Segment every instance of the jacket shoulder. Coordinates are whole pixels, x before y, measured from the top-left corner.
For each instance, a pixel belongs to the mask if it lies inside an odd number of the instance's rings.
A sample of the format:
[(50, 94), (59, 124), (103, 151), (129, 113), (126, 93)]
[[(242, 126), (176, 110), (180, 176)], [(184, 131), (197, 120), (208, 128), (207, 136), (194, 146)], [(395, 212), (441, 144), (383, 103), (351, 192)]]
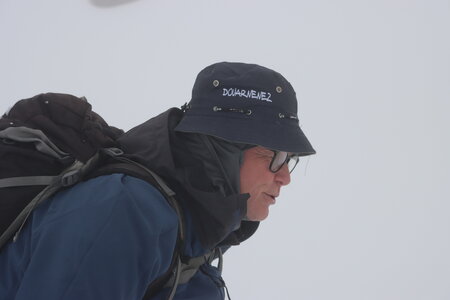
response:
[(61, 192), (56, 195), (41, 208), (36, 211), (35, 218), (42, 219), (42, 225), (54, 222), (62, 218), (67, 219), (78, 218), (81, 222), (83, 218), (92, 218), (92, 222), (88, 224), (78, 224), (78, 226), (91, 226), (100, 225), (108, 220), (123, 219), (128, 218), (141, 221), (149, 226), (145, 228), (156, 232), (164, 232), (174, 226), (177, 227), (177, 216), (175, 212), (161, 193), (152, 185), (140, 179), (122, 174), (111, 174), (113, 175), (101, 176), (81, 183), (67, 190)]
[(60, 192), (36, 209), (16, 242), (8, 244), (0, 255), (0, 269), (8, 275), (8, 285), (0, 288), (0, 295), (18, 299), (118, 299), (119, 295), (128, 295), (130, 299), (137, 299), (141, 297), (150, 283), (166, 271), (169, 267), (177, 239), (178, 223), (177, 215), (157, 189), (145, 181), (122, 174), (113, 174), (92, 179)]

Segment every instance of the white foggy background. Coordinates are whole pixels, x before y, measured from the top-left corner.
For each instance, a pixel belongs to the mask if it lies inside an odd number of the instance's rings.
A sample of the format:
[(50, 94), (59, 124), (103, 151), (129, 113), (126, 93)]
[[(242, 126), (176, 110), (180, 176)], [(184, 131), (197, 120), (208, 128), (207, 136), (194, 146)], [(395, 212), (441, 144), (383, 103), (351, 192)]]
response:
[(0, 0), (0, 110), (4, 111), (16, 101), (43, 92), (64, 92), (87, 97), (94, 109), (112, 125), (128, 129), (173, 106), (179, 106), (190, 99), (191, 88), (197, 74), (203, 67), (218, 61), (239, 61), (256, 63), (278, 70), (293, 84), (299, 99), (299, 114), (302, 127), (318, 153), (293, 173), (291, 185), (284, 189), (269, 217), (251, 239), (228, 252), (225, 257), (224, 276), (232, 299), (373, 300), (431, 300), (450, 299), (450, 130), (450, 1), (430, 0), (333, 1), (329, 0), (304, 1), (168, 0), (70, 0)]

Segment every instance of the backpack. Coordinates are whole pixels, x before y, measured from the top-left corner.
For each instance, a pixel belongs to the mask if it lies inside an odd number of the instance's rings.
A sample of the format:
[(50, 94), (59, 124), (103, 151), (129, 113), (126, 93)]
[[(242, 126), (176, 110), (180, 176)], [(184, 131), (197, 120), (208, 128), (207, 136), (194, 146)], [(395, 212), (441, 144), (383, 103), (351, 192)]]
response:
[(80, 98), (66, 94), (48, 93), (18, 101), (0, 120), (0, 250), (8, 242), (17, 238), (29, 215), (41, 202), (49, 198), (57, 192), (84, 180), (99, 176), (118, 172), (137, 177), (150, 183), (160, 191), (178, 215), (179, 230), (175, 249), (169, 269), (148, 287), (144, 297), (145, 300), (164, 287), (171, 287), (167, 299), (173, 299), (178, 284), (188, 281), (203, 263), (222, 255), (215, 251), (200, 257), (182, 261), (180, 253), (184, 236), (184, 228), (181, 210), (174, 197), (175, 193), (168, 187), (160, 177), (145, 167), (123, 156), (116, 139), (124, 132), (107, 124), (99, 115), (92, 111), (91, 106), (84, 97)]
[[(36, 196), (52, 183), (66, 170), (61, 186), (69, 186), (75, 183), (75, 170), (86, 164), (102, 148), (117, 147), (116, 139), (124, 132), (116, 128), (111, 127), (99, 116), (92, 111), (90, 105), (85, 98), (79, 98), (70, 95), (49, 93), (38, 95), (32, 98), (19, 101), (0, 119), (0, 231), (2, 235), (1, 243), (9, 240), (12, 229), (17, 230), (17, 225), (23, 221), (23, 215), (18, 221), (14, 221), (31, 201)], [(50, 196), (47, 191), (46, 199)], [(69, 169), (74, 170), (70, 174)]]

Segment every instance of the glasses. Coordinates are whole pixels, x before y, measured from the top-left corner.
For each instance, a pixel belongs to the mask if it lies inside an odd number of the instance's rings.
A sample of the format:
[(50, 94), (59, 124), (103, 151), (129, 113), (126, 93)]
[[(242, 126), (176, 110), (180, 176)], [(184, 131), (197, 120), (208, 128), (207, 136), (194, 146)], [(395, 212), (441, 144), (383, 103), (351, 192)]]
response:
[(292, 172), (298, 163), (299, 159), (299, 156), (294, 154), (289, 154), (288, 152), (278, 151), (272, 150), (274, 154), (271, 161), (270, 166), (269, 168), (271, 172), (275, 173), (279, 171), (284, 165), (285, 164), (287, 164), (289, 172), (289, 173), (293, 173)]

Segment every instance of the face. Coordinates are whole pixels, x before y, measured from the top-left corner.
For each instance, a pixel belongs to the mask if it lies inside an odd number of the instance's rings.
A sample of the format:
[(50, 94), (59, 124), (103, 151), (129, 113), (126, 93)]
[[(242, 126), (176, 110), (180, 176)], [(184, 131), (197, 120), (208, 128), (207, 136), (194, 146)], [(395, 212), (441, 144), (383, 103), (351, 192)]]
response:
[(286, 164), (276, 173), (271, 172), (269, 168), (274, 153), (270, 150), (259, 146), (248, 149), (244, 153), (243, 162), (240, 169), (240, 181), (241, 193), (249, 193), (250, 197), (247, 203), (247, 218), (252, 221), (262, 221), (269, 215), (269, 206), (275, 204), (276, 200), (280, 193), (281, 187), (290, 183), (290, 173)]

